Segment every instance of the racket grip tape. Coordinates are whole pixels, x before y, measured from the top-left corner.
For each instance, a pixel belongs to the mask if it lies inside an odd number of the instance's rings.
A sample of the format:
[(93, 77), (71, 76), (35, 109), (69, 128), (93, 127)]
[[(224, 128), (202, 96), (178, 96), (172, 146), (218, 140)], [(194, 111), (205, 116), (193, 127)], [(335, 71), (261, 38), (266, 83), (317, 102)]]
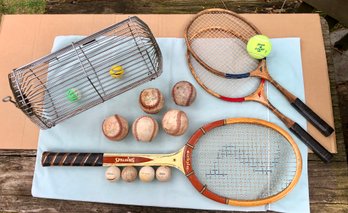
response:
[(297, 98), (290, 104), (301, 114), (315, 127), (325, 136), (327, 137), (333, 133), (334, 131), (334, 129), (322, 119), (314, 112), (304, 103), (298, 98)]
[(310, 135), (299, 125), (296, 123), (294, 123), (290, 128), (291, 132), (294, 134), (308, 147), (323, 161), (326, 163), (330, 162), (333, 157), (333, 155), (328, 151), (317, 141)]
[(102, 166), (103, 164), (103, 153), (64, 153), (48, 152), (44, 152), (42, 155), (41, 163), (43, 167), (52, 166)]

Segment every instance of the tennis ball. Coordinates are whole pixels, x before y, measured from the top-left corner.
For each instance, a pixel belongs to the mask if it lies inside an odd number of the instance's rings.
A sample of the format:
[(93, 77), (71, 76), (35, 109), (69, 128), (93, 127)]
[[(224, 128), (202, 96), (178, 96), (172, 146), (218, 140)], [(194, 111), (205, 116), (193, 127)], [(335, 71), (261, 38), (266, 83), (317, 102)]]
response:
[(124, 74), (124, 70), (122, 66), (118, 65), (113, 65), (115, 66), (112, 66), (109, 72), (112, 78), (122, 78), (123, 74)]
[(270, 54), (272, 47), (272, 45), (269, 38), (267, 36), (263, 35), (256, 35), (252, 37), (251, 37), (248, 42), (247, 45), (247, 51), (251, 57), (255, 58), (256, 59), (262, 59), (266, 57)]
[(81, 93), (79, 92), (80, 91), (74, 88), (70, 88), (72, 89), (67, 90), (66, 95), (67, 98), (70, 102), (74, 102), (78, 101), (81, 97)]

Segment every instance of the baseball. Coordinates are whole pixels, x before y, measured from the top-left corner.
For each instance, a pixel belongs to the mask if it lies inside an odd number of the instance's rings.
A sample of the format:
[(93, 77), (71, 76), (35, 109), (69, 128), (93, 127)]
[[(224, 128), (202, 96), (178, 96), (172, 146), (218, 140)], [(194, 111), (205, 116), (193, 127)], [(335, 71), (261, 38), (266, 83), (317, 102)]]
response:
[(166, 166), (161, 166), (157, 168), (156, 173), (156, 179), (159, 181), (164, 182), (168, 181), (171, 177), (171, 168)]
[(134, 136), (137, 141), (147, 142), (151, 142), (157, 135), (158, 131), (158, 125), (157, 121), (153, 118), (149, 116), (142, 116), (135, 120), (132, 126), (132, 131)]
[(122, 179), (127, 182), (132, 182), (136, 180), (137, 176), (137, 169), (136, 171), (135, 167), (131, 166), (126, 166), (128, 167), (124, 167), (121, 174)]
[(103, 121), (102, 128), (103, 134), (109, 139), (115, 141), (119, 141), (123, 139), (127, 136), (128, 132), (128, 123), (126, 119), (119, 115), (114, 115), (107, 118)]
[(106, 179), (110, 181), (118, 181), (120, 179), (121, 173), (120, 169), (119, 168), (115, 166), (112, 166), (110, 167), (106, 170), (105, 175)]
[(155, 171), (152, 167), (148, 166), (145, 166), (141, 168), (139, 172), (139, 179), (144, 182), (149, 182), (153, 181), (153, 180), (155, 176)]
[(177, 83), (176, 83), (172, 89), (172, 96), (175, 103), (176, 104), (182, 106), (190, 106), (194, 101), (196, 97), (196, 90), (194, 86), (189, 82), (185, 81), (181, 81)]
[(139, 103), (142, 110), (147, 113), (151, 114), (155, 114), (157, 113), (163, 108), (164, 104), (164, 97), (162, 93), (156, 88), (147, 88), (149, 89), (145, 89), (140, 93), (139, 98)]
[(162, 120), (162, 126), (164, 130), (166, 133), (174, 136), (178, 136), (183, 135), (186, 131), (188, 127), (188, 119), (186, 113), (182, 111), (178, 110), (171, 110), (167, 112), (166, 112)]

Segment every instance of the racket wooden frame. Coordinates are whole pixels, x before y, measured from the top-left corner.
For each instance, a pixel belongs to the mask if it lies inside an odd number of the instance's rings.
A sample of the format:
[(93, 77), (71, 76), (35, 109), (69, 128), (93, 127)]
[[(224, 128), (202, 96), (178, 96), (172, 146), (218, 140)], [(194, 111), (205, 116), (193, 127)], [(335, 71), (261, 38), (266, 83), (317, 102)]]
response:
[[(41, 163), (44, 166), (129, 166), (168, 166), (176, 168), (185, 174), (185, 175), (197, 191), (206, 197), (220, 203), (236, 206), (256, 206), (268, 204), (276, 201), (282, 198), (291, 191), (299, 180), (302, 170), (302, 159), (300, 151), (296, 143), (286, 131), (274, 124), (263, 120), (250, 118), (228, 118), (230, 119), (219, 120), (205, 125), (197, 130), (180, 150), (174, 153), (166, 154), (126, 154), (104, 153), (71, 153), (45, 152), (42, 154)], [(192, 167), (192, 152), (202, 136), (212, 129), (226, 125), (239, 124), (239, 123), (254, 124), (268, 127), (276, 131), (280, 134), (284, 136), (291, 146), (294, 152), (296, 159), (296, 171), (294, 177), (286, 189), (272, 196), (263, 199), (255, 200), (235, 200), (218, 195), (209, 190), (208, 186), (201, 183), (197, 177)]]
[(199, 57), (191, 46), (191, 40), (198, 36), (202, 33), (206, 31), (213, 30), (223, 31), (240, 39), (245, 43), (247, 43), (249, 38), (245, 38), (241, 35), (237, 35), (236, 33), (231, 30), (225, 29), (219, 26), (213, 26), (209, 28), (204, 28), (200, 30), (195, 34), (190, 37), (188, 36), (188, 32), (191, 26), (199, 16), (211, 13), (212, 12), (218, 12), (225, 13), (243, 21), (248, 25), (254, 30), (256, 34), (261, 34), (261, 31), (253, 24), (244, 18), (237, 14), (228, 10), (222, 9), (215, 8), (204, 10), (197, 14), (195, 18), (191, 20), (186, 28), (184, 33), (184, 37), (186, 42), (186, 46), (194, 58), (204, 67), (210, 72), (221, 77), (229, 79), (236, 79), (252, 77), (256, 77), (267, 80), (275, 86), (286, 98), (291, 105), (303, 116), (317, 129), (326, 137), (331, 135), (335, 130), (326, 122), (321, 118), (309, 107), (297, 97), (289, 91), (283, 87), (276, 81), (272, 78), (268, 70), (266, 63), (266, 58), (259, 60), (259, 63), (256, 69), (252, 71), (247, 73), (237, 74), (225, 73), (213, 68), (206, 63)]
[(272, 111), (289, 129), (293, 133), (308, 147), (324, 162), (326, 163), (330, 162), (333, 157), (333, 155), (315, 139), (308, 133), (298, 124), (275, 108), (268, 99), (264, 89), (265, 79), (261, 79), (260, 83), (257, 89), (252, 93), (247, 96), (243, 97), (229, 97), (223, 96), (208, 88), (200, 79), (197, 75), (191, 62), (190, 53), (188, 49), (186, 55), (190, 72), (193, 76), (199, 85), (207, 92), (217, 98), (226, 101), (231, 102), (235, 102), (254, 101), (260, 103)]

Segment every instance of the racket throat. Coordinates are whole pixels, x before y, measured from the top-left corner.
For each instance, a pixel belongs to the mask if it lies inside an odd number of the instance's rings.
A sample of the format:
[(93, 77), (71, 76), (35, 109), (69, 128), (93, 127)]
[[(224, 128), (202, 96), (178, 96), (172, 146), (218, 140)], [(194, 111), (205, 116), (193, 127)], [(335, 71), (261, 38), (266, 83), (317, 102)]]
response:
[(255, 91), (250, 95), (246, 97), (245, 98), (246, 101), (255, 101), (260, 103), (267, 107), (270, 105), (269, 100), (268, 102), (267, 97), (264, 90), (265, 81), (266, 80), (262, 79), (259, 86), (256, 91)]
[(270, 75), (268, 71), (267, 64), (266, 66), (266, 62), (263, 58), (255, 70), (250, 72), (250, 76), (253, 77), (258, 77), (262, 79), (268, 80), (269, 81), (273, 80)]
[(293, 95), (293, 94), (283, 87), (276, 81), (272, 78), (269, 72), (266, 64), (266, 60), (262, 60), (256, 69), (250, 73), (250, 76), (259, 77), (269, 82), (279, 90), (287, 99), (290, 103), (292, 103), (296, 100), (296, 96)]
[(294, 121), (284, 115), (269, 102), (266, 95), (264, 91), (264, 80), (262, 80), (260, 85), (258, 89), (251, 95), (249, 97), (245, 97), (245, 100), (248, 101), (255, 101), (260, 103), (272, 111), (289, 129), (294, 123)]

